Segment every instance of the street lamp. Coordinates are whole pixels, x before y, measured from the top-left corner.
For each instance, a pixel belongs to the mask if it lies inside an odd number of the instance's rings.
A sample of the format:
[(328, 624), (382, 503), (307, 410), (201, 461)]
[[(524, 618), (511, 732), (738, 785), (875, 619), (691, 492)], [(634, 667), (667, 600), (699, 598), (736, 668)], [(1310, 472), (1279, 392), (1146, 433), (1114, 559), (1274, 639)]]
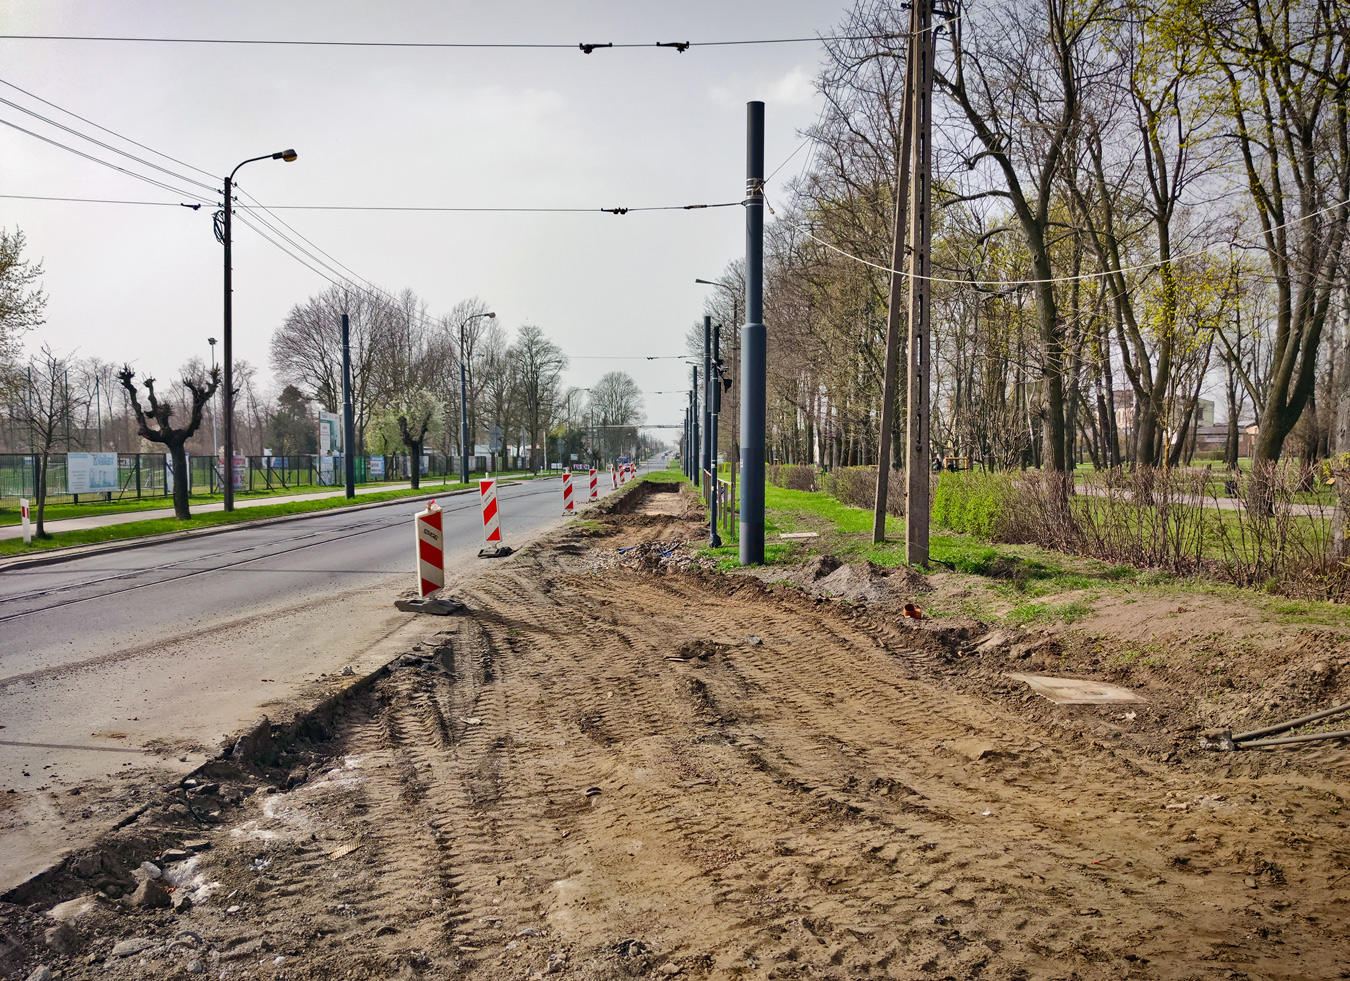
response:
[(234, 176), (241, 167), (256, 160), (271, 159), (292, 162), (298, 158), (294, 148), (247, 159), (238, 164), (224, 182), (224, 206), (216, 232), (224, 247), (224, 299), (223, 358), (225, 398), (224, 441), (225, 472), (229, 475), (224, 481), (224, 511), (234, 510), (232, 362), (232, 284), (231, 239), (232, 188)]
[(473, 320), (483, 318), (496, 319), (495, 311), (470, 315), (459, 324), (460, 346), (461, 404), (461, 447), (462, 453), (461, 482), (467, 486), (469, 480), (469, 428), (467, 412), (467, 358), (465, 348), (465, 327)]

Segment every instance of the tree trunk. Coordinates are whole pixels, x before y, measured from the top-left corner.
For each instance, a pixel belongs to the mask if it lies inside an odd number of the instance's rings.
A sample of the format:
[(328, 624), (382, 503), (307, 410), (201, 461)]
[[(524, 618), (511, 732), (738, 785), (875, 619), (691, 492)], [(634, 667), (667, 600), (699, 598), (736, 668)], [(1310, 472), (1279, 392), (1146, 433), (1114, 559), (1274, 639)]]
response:
[(1334, 428), (1330, 436), (1329, 456), (1333, 464), (1337, 502), (1333, 518), (1333, 541), (1337, 558), (1343, 561), (1350, 560), (1350, 539), (1347, 535), (1347, 506), (1350, 502), (1350, 487), (1345, 486), (1346, 481), (1350, 481), (1350, 283), (1347, 283), (1342, 294), (1341, 350), (1339, 360), (1339, 392), (1337, 403), (1333, 408), (1335, 415)]
[(414, 491), (420, 489), (420, 468), (423, 442), (415, 441), (408, 444), (413, 455), (410, 462), (410, 471), (411, 487)]
[[(186, 455), (184, 441), (180, 441), (168, 444), (174, 480), (173, 498), (175, 518), (181, 521), (190, 520), (188, 465)], [(233, 463), (227, 465), (226, 479), (233, 480)]]
[(36, 489), (37, 495), (36, 538), (43, 539), (49, 537), (45, 530), (44, 519), (47, 490), (47, 479), (49, 456), (49, 449), (45, 446), (42, 452)]

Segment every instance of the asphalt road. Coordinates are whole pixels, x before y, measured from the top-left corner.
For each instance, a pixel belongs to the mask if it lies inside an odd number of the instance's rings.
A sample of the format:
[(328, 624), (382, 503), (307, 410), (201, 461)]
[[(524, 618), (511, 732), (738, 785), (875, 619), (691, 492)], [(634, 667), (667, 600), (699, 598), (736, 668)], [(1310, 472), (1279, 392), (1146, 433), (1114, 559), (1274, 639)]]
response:
[[(436, 630), (437, 619), (396, 612), (392, 600), (414, 585), (413, 516), (422, 504), (403, 501), (355, 512), (333, 511), (271, 526), (243, 526), (223, 533), (72, 559), (51, 565), (0, 573), (0, 815), (0, 890), (23, 880), (72, 843), (73, 831), (54, 823), (62, 794), (86, 781), (115, 776), (121, 767), (159, 766), (184, 772), (217, 751), (222, 741), (315, 683), (319, 677), (351, 667), (358, 675), (374, 668)], [(500, 487), (499, 496), (505, 542), (515, 545), (563, 523), (560, 480), (548, 479)], [(447, 585), (481, 567), (482, 526), (477, 494), (444, 497)]]

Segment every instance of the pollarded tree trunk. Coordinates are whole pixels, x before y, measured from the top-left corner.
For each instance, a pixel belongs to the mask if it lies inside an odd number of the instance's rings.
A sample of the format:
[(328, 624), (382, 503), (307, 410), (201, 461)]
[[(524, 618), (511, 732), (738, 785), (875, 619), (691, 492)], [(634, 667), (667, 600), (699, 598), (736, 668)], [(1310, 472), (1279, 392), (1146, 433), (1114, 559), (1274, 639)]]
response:
[[(187, 459), (184, 438), (167, 444), (170, 455), (174, 481), (173, 497), (175, 516), (178, 520), (186, 520), (190, 519), (189, 501), (190, 491)], [(230, 476), (233, 477), (232, 465)]]
[[(201, 424), (204, 405), (209, 401), (219, 385), (220, 373), (218, 368), (213, 369), (208, 380), (184, 377), (183, 384), (190, 392), (193, 403), (186, 426), (174, 427), (171, 422), (174, 410), (172, 403), (155, 395), (153, 378), (146, 378), (143, 383), (147, 393), (149, 404), (149, 413), (142, 408), (133, 382), (135, 374), (128, 364), (118, 374), (138, 422), (138, 432), (141, 437), (166, 446), (173, 462), (175, 482), (174, 493), (175, 517), (179, 520), (190, 520), (187, 465), (184, 444), (197, 430)], [(227, 460), (226, 479), (232, 479), (232, 464)]]

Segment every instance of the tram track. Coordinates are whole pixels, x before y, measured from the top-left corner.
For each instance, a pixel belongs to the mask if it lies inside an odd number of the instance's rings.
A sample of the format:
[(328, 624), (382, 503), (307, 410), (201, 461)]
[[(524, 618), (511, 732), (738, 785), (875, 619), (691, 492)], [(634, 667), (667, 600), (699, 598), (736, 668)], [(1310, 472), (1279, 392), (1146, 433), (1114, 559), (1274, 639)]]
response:
[[(112, 582), (118, 582), (159, 570), (211, 560), (238, 552), (238, 548), (222, 549), (203, 555), (195, 555), (161, 565), (139, 568), (112, 575), (39, 589), (0, 599), (0, 609), (8, 605), (47, 596), (63, 596), (60, 600), (30, 609), (0, 615), (0, 624), (6, 623), (58, 609), (98, 600), (104, 600), (151, 586), (159, 586), (221, 572), (227, 572), (257, 562), (299, 552), (312, 547), (330, 544), (388, 530), (407, 522), (407, 514), (401, 513), (395, 517), (375, 523), (351, 523), (337, 528), (330, 532), (316, 531), (304, 536), (294, 536), (289, 541), (302, 537), (315, 539), (283, 548), (273, 548), (259, 554), (206, 568), (184, 571), (180, 574), (127, 584), (122, 587), (75, 598), (67, 598), (70, 592)], [(477, 500), (472, 503), (441, 508), (445, 513), (458, 513), (478, 509)], [(520, 498), (536, 497), (546, 491), (530, 489), (520, 491)], [(248, 551), (265, 547), (254, 544), (243, 550)]]

